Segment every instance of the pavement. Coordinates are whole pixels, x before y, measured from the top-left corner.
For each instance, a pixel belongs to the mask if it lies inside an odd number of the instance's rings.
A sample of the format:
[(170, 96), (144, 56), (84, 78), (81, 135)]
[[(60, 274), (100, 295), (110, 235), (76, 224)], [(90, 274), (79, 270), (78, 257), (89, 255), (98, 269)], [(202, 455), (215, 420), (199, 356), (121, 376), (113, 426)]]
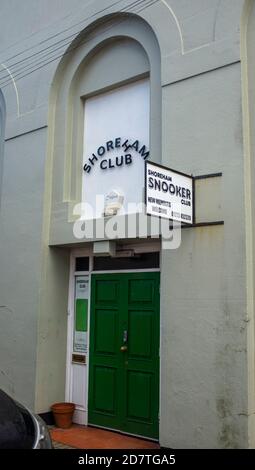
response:
[(81, 426), (73, 424), (70, 428), (65, 429), (49, 426), (54, 449), (70, 449), (74, 448), (83, 449), (156, 449), (160, 447), (157, 442), (126, 435), (93, 427)]
[(60, 443), (56, 441), (52, 441), (53, 447), (55, 449), (74, 449), (74, 447), (69, 446), (65, 444)]

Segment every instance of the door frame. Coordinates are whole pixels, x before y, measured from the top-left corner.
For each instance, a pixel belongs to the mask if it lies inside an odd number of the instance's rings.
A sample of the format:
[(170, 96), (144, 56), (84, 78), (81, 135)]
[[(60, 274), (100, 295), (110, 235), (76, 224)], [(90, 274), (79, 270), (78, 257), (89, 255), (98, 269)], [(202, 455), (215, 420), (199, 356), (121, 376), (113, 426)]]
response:
[[(72, 250), (70, 254), (70, 267), (69, 284), (68, 305), (67, 314), (68, 318), (67, 323), (67, 338), (66, 361), (66, 373), (65, 396), (65, 401), (69, 402), (73, 402), (74, 388), (74, 367), (72, 362), (74, 329), (75, 311), (75, 280), (76, 276), (88, 275), (89, 281), (89, 289), (90, 289), (93, 258), (92, 247), (89, 246), (85, 248)], [(88, 395), (88, 382), (89, 360), (89, 353), (86, 356), (86, 364), (80, 364), (79, 367), (83, 369), (86, 387), (86, 392), (82, 403), (76, 406), (73, 420), (76, 424), (87, 425)], [(75, 268), (76, 257), (89, 257), (89, 271), (76, 271)], [(87, 324), (88, 332), (87, 336), (88, 338), (88, 351), (89, 349), (90, 307), (90, 296), (89, 294), (88, 305), (88, 326)]]
[[(83, 403), (76, 405), (74, 416), (74, 422), (83, 425), (88, 425), (88, 400), (89, 378), (89, 360), (90, 338), (91, 294), (91, 278), (92, 274), (112, 274), (148, 272), (161, 272), (160, 265), (159, 268), (116, 270), (103, 270), (93, 271), (93, 247), (90, 243), (86, 248), (72, 250), (70, 254), (70, 265), (69, 286), (67, 316), (67, 338), (66, 361), (66, 373), (65, 396), (65, 400), (68, 402), (72, 402), (74, 393), (74, 375), (72, 359), (73, 349), (74, 322), (75, 316), (74, 300), (75, 292), (75, 280), (76, 276), (88, 275), (89, 281), (89, 287), (90, 293), (88, 301), (88, 314), (87, 337), (87, 344), (88, 352), (86, 356), (86, 364), (78, 366), (84, 369), (86, 387), (86, 391)], [(159, 313), (160, 317), (159, 322), (159, 418), (161, 406), (160, 399), (161, 393), (161, 299), (159, 299)], [(75, 271), (75, 262), (77, 257), (89, 257), (89, 271)], [(158, 250), (150, 249), (151, 244), (147, 243), (144, 252), (160, 251), (160, 245)]]

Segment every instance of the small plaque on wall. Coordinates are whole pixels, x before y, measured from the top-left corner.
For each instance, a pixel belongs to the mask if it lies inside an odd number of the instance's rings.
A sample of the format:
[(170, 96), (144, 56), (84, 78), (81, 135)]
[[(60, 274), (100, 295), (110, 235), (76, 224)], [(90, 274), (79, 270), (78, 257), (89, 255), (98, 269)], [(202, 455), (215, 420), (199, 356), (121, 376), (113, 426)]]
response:
[(72, 354), (72, 363), (86, 364), (86, 356), (77, 354)]

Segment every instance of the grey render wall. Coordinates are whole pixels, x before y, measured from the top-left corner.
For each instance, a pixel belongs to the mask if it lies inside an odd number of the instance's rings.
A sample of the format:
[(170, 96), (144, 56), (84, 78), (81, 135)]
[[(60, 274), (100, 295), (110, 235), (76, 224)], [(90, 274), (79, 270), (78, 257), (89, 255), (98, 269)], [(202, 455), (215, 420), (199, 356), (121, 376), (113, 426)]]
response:
[[(188, 167), (194, 175), (223, 172), (220, 201), (224, 226), (204, 227), (183, 230), (181, 248), (172, 252), (162, 251), (161, 295), (162, 303), (161, 307), (162, 317), (162, 416), (169, 413), (169, 419), (160, 422), (165, 444), (170, 440), (174, 447), (208, 447), (212, 448), (231, 447), (245, 447), (247, 442), (247, 342), (245, 240), (244, 199), (238, 196), (243, 193), (243, 154), (240, 91), (240, 64), (234, 64), (165, 88), (163, 93), (164, 113), (163, 163), (184, 170)], [(188, 428), (186, 423), (192, 423), (192, 437)], [(166, 411), (170, 405), (171, 411)]]
[(0, 225), (0, 300), (1, 308), (0, 325), (1, 337), (0, 346), (1, 368), (0, 366), (1, 387), (32, 408), (34, 407), (35, 370), (36, 364), (36, 346), (38, 303), (40, 280), (42, 218), (43, 198), (45, 144), (46, 139), (46, 129), (9, 140), (5, 144)]
[[(193, 174), (223, 171), (221, 200), (224, 226), (184, 230), (181, 249), (162, 253), (161, 328), (161, 378), (160, 443), (170, 447), (247, 447), (247, 396), (245, 240), (243, 182), (243, 155), (241, 129), (240, 41), (239, 32), (244, 0), (165, 0), (140, 14), (152, 29), (158, 41), (161, 53), (162, 111), (162, 163)], [(59, 295), (50, 294), (48, 303), (42, 302), (42, 278), (47, 271), (43, 267), (45, 256), (50, 258), (47, 245), (50, 204), (51, 176), (46, 163), (47, 145), (54, 145), (47, 132), (50, 89), (59, 60), (51, 63), (13, 85), (3, 88), (7, 111), (6, 139), (2, 181), (2, 206), (0, 216), (0, 305), (6, 305), (0, 311), (0, 385), (19, 399), (40, 411), (47, 411), (51, 400), (63, 399), (65, 376), (65, 355), (66, 321), (61, 322), (65, 309), (66, 297), (57, 302)], [(57, 0), (24, 0), (2, 0), (1, 5), (0, 30), (0, 62), (12, 68), (9, 57), (39, 42), (92, 15), (94, 20), (106, 13), (96, 13), (113, 3), (109, 1)], [(57, 294), (67, 287), (68, 256), (64, 253), (65, 267), (59, 253), (55, 258), (60, 260), (47, 265), (53, 267), (46, 297), (58, 277)], [(39, 342), (54, 358), (58, 381), (54, 382), (37, 350), (38, 318), (40, 322)], [(44, 372), (38, 379), (37, 359)], [(238, 187), (240, 197), (233, 202), (233, 195)], [(47, 344), (47, 335), (52, 329), (54, 335)], [(48, 308), (56, 315), (48, 320)], [(117, 5), (110, 10), (119, 11)], [(127, 6), (133, 2), (122, 1)], [(91, 22), (84, 20), (84, 27)], [(63, 268), (63, 276), (57, 276)]]
[(254, 85), (255, 73), (255, 60), (254, 51), (255, 29), (255, 2), (252, 0), (247, 0), (245, 6), (242, 18), (241, 29), (241, 53), (242, 75), (242, 95), (244, 147), (244, 166), (245, 178), (244, 176), (245, 200), (246, 240), (247, 294), (247, 336), (248, 342), (247, 346), (248, 360), (248, 412), (249, 446), (255, 447), (255, 416), (254, 412), (255, 406), (255, 335), (254, 295), (255, 281), (254, 270), (255, 266), (254, 259), (254, 221), (255, 209), (254, 202), (255, 198), (254, 171), (255, 157), (254, 159), (255, 113), (255, 89)]
[(0, 90), (0, 208), (1, 206), (1, 202), (2, 182), (3, 164), (4, 154), (4, 146), (5, 132), (6, 112), (5, 101), (2, 93)]
[[(43, 207), (45, 162), (47, 135), (47, 115), (49, 91), (55, 64), (45, 67), (43, 73), (39, 70), (22, 81), (16, 81), (16, 90), (13, 86), (2, 88), (7, 105), (7, 115), (6, 138), (2, 179), (2, 204), (0, 216), (0, 306), (0, 329), (1, 333), (0, 350), (0, 386), (27, 405), (34, 409), (37, 342), (37, 320), (39, 308), (39, 295), (41, 275)], [(27, 0), (23, 2), (2, 0), (1, 5), (1, 31), (0, 38), (1, 60), (1, 84), (11, 77), (5, 69), (11, 64), (25, 57), (19, 56), (9, 61), (8, 59), (21, 51), (28, 50), (27, 55), (37, 52), (31, 48), (49, 35), (49, 28), (53, 33), (63, 29), (71, 20), (74, 10), (85, 5), (82, 0), (67, 0), (41, 1)], [(22, 63), (19, 67), (31, 66), (32, 57), (29, 63)]]
[[(49, 92), (56, 63), (51, 64), (19, 81), (20, 76), (30, 71), (29, 67), (36, 57), (15, 67), (20, 69), (15, 84), (2, 88), (6, 104), (6, 121), (4, 155), (0, 166), (2, 185), (0, 223), (0, 387), (33, 409), (35, 405), (35, 392), (37, 349), (37, 323), (39, 312), (39, 296), (41, 284), (43, 249), (43, 214), (47, 133), (47, 120)], [(37, 51), (33, 46), (69, 26), (78, 10), (85, 6), (83, 0), (68, 0), (40, 1), (28, 0), (24, 2), (3, 0), (1, 3), (0, 66), (1, 73), (0, 77), (1, 85), (6, 83), (14, 69), (11, 64), (23, 59), (24, 55), (8, 60), (26, 49), (28, 55), (33, 54)], [(25, 66), (25, 72), (21, 72)]]

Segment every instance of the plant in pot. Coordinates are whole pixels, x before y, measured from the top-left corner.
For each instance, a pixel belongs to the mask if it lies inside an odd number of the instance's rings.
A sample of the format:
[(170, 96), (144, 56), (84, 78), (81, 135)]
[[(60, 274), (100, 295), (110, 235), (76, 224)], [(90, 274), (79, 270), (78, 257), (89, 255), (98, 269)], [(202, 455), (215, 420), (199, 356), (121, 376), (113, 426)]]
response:
[(65, 429), (71, 427), (72, 423), (73, 416), (75, 408), (75, 403), (63, 402), (52, 404), (51, 409), (53, 413), (55, 423), (57, 427)]

